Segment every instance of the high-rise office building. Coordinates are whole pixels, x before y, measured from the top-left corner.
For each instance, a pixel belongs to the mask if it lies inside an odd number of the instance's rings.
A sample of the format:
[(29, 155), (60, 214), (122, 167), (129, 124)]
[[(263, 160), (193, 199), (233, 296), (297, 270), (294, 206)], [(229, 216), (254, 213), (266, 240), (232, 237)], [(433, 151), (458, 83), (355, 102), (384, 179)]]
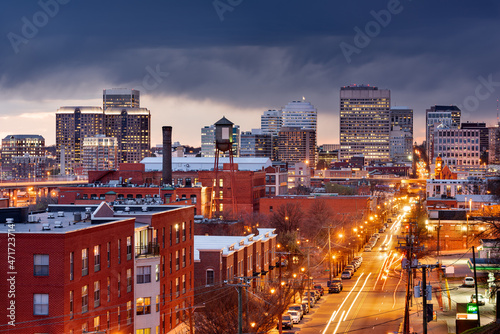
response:
[(144, 158), (149, 156), (151, 141), (151, 119), (150, 111), (145, 108), (107, 108), (104, 112), (104, 134), (108, 137), (113, 137), (117, 138), (118, 146), (118, 163), (138, 163)]
[(240, 157), (265, 157), (272, 158), (273, 154), (273, 135), (269, 133), (265, 133), (260, 129), (252, 129), (251, 132), (241, 132), (240, 149)]
[[(211, 125), (201, 128), (201, 157), (215, 157), (215, 125)], [(232, 145), (234, 157), (239, 157), (240, 151), (240, 129), (239, 125), (233, 125), (233, 132), (232, 137), (233, 141)], [(229, 156), (228, 152), (225, 152), (220, 155), (223, 157)]]
[(480, 153), (481, 163), (488, 163), (489, 157), (488, 159), (489, 149), (489, 130), (486, 126), (486, 123), (474, 122), (461, 123), (460, 129), (478, 129), (480, 134), (479, 142), (480, 144)]
[(310, 167), (316, 167), (316, 131), (309, 129), (304, 129), (297, 127), (282, 127), (278, 135), (278, 159), (283, 162), (294, 164), (299, 162), (308, 163)]
[(282, 126), (283, 122), (281, 112), (281, 110), (266, 110), (261, 117), (261, 130), (265, 133), (269, 133), (275, 135), (277, 135)]
[(413, 138), (413, 110), (407, 107), (392, 107), (390, 110), (390, 159), (396, 162), (408, 162), (412, 160)]
[(391, 100), (390, 90), (384, 89), (378, 89), (377, 87), (361, 85), (352, 85), (346, 86), (340, 88), (340, 133), (341, 159), (349, 159), (355, 156), (363, 155), (366, 162), (375, 161), (390, 161), (390, 98)]
[(292, 101), (285, 106), (281, 111), (282, 123), (282, 127), (299, 127), (299, 128), (317, 131), (317, 111), (311, 103), (304, 101)]
[(140, 108), (140, 91), (131, 89), (121, 88), (115, 88), (113, 89), (103, 89), (103, 110), (106, 110), (108, 108)]
[(435, 151), (433, 146), (434, 142), (433, 136), (435, 131), (438, 127), (445, 128), (458, 129), (460, 125), (461, 111), (457, 106), (452, 105), (448, 106), (442, 105), (435, 105), (426, 110), (426, 149), (430, 164), (435, 157), (433, 152)]
[(58, 162), (61, 164), (61, 174), (75, 174), (82, 168), (82, 147), (84, 138), (91, 137), (104, 133), (103, 122), (104, 115), (101, 107), (60, 107), (56, 113), (56, 149)]
[(443, 164), (456, 167), (467, 166), (478, 166), (480, 163), (480, 129), (458, 129), (455, 127), (451, 127), (445, 128), (439, 125), (435, 130), (433, 136), (434, 143), (433, 145), (434, 151), (433, 158), (441, 157)]
[(82, 155), (83, 171), (85, 173), (96, 170), (101, 171), (117, 169), (117, 160), (118, 146), (117, 139), (113, 137), (107, 137), (103, 135), (96, 135), (98, 136), (84, 138), (83, 143), (83, 153)]
[(26, 160), (26, 156), (33, 158), (28, 159), (30, 165), (35, 161), (39, 161), (41, 160), (36, 158), (45, 157), (45, 141), (43, 137), (39, 135), (7, 135), (2, 141), (1, 157), (0, 162), (1, 164), (0, 175), (2, 179), (9, 179), (18, 177), (22, 177), (20, 174), (13, 171), (14, 165), (18, 163), (13, 160), (17, 157), (23, 157), (23, 161)]

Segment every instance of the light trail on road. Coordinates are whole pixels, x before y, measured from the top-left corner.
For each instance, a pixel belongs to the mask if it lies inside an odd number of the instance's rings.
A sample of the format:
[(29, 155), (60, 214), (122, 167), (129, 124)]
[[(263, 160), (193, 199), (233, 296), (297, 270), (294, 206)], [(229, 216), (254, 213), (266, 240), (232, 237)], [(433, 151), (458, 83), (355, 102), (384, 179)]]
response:
[[(346, 313), (345, 318), (344, 316), (344, 321), (346, 321), (349, 314), (356, 301), (366, 285), (368, 280), (372, 273), (370, 273), (366, 278), (364, 283), (360, 290), (357, 294), (355, 298), (352, 302), (351, 305)], [(347, 333), (350, 327), (351, 327), (355, 317), (349, 322), (349, 323), (346, 329), (346, 331)], [(333, 334), (337, 334), (335, 330)], [(366, 296), (365, 297), (366, 299)], [(360, 305), (361, 307), (361, 304)]]
[[(342, 303), (337, 310), (333, 312), (325, 328), (322, 333), (323, 334), (325, 334), (328, 329), (330, 325), (335, 319), (336, 315), (338, 314), (349, 297), (356, 287), (358, 283), (364, 274), (363, 272), (358, 278), (356, 282), (352, 288), (349, 293), (344, 299)], [(337, 329), (343, 317), (344, 312), (343, 311), (342, 315), (339, 320), (339, 324), (337, 324)]]

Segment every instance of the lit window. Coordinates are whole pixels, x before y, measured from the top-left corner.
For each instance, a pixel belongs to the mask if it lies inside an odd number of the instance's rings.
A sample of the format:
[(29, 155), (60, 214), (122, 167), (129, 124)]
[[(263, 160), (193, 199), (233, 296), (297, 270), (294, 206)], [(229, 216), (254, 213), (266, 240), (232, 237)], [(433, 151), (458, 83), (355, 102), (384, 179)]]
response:
[(136, 301), (136, 313), (137, 315), (150, 314), (151, 312), (151, 298), (149, 297), (144, 297), (142, 298), (137, 298)]

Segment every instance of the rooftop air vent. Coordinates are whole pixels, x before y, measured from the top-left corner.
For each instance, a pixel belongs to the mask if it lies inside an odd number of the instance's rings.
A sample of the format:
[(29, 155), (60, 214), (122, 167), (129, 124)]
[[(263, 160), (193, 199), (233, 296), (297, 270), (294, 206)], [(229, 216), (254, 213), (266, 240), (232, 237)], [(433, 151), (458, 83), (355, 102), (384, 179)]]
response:
[(63, 223), (60, 221), (55, 221), (54, 224), (54, 228), (63, 228)]
[(51, 228), (50, 229), (50, 224), (48, 223), (44, 223), (42, 226), (42, 230), (50, 230)]

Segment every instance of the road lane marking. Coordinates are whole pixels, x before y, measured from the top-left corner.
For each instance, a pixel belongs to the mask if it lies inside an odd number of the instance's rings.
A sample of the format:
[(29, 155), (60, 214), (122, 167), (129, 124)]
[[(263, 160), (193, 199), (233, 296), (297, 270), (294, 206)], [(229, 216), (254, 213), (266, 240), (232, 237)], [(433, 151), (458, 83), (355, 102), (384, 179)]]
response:
[[(336, 311), (332, 313), (332, 315), (327, 323), (327, 324), (325, 328), (322, 333), (323, 334), (325, 334), (328, 329), (329, 325), (333, 322), (336, 316), (340, 311), (344, 304), (347, 300), (357, 285), (364, 273), (361, 273), (361, 274), (358, 278), (355, 284), (352, 288), (349, 293), (344, 299), (340, 306), (339, 307)], [(342, 318), (343, 317), (339, 318), (342, 319)]]

